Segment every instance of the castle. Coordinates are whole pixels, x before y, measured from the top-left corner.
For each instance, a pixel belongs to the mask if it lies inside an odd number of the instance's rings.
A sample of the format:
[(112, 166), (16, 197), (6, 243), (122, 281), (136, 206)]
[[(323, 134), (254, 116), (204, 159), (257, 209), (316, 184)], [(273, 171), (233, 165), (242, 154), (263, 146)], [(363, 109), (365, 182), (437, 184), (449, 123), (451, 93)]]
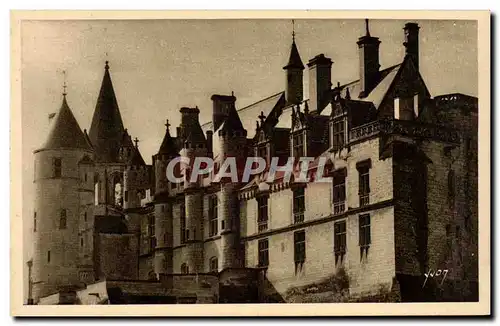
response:
[[(412, 22), (403, 26), (405, 55), (400, 63), (384, 69), (379, 66), (379, 39), (371, 35), (366, 20), (366, 33), (356, 42), (359, 49), (359, 78), (344, 85), (332, 85), (331, 75), (332, 60), (321, 53), (307, 62), (309, 81), (308, 99), (303, 98), (303, 75), (305, 68), (293, 36), (288, 64), (283, 67), (285, 76), (284, 91), (265, 98), (245, 108), (237, 109), (235, 95), (213, 95), (213, 120), (202, 125), (198, 118), (200, 108), (180, 108), (181, 120), (174, 136), (167, 121), (165, 134), (151, 165), (146, 164), (136, 144), (124, 128), (107, 61), (101, 87), (89, 132), (80, 128), (63, 93), (62, 105), (52, 121), (52, 128), (44, 145), (34, 152), (36, 197), (33, 215), (34, 249), (31, 284), (34, 304), (212, 303), (221, 302), (327, 302), (374, 298), (384, 293), (394, 301), (477, 300), (478, 264), (478, 217), (477, 98), (461, 94), (450, 94), (432, 97), (419, 72), (419, 26)], [(173, 183), (166, 179), (166, 165), (177, 156), (213, 158), (216, 170), (225, 158), (263, 157), (268, 163), (274, 156), (284, 163), (288, 157), (315, 157), (307, 172), (314, 177), (318, 167), (318, 158), (327, 158), (325, 173), (333, 179), (331, 183), (301, 183), (278, 178), (272, 182), (264, 182), (266, 170), (245, 183), (223, 179), (215, 183), (208, 175), (193, 182)]]

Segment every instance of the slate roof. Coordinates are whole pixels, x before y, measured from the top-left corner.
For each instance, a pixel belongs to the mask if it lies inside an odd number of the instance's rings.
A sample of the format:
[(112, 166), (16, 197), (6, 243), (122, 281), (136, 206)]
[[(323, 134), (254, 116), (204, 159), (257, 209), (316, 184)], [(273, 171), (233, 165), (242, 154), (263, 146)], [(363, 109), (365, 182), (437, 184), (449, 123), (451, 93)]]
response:
[(48, 136), (44, 144), (39, 150), (56, 149), (66, 148), (92, 150), (91, 146), (87, 142), (86, 138), (67, 103), (66, 96), (63, 96), (63, 99), (61, 107), (53, 119), (51, 128)]
[(283, 69), (294, 68), (300, 69), (304, 69), (304, 66), (299, 54), (296, 44), (294, 39), (291, 46), (291, 48), (289, 60), (287, 64)]
[(90, 140), (94, 148), (96, 161), (101, 162), (119, 162), (119, 150), (122, 144), (122, 139), (124, 132), (123, 122), (120, 112), (110, 76), (108, 62), (106, 62), (104, 75), (101, 86), (89, 133)]

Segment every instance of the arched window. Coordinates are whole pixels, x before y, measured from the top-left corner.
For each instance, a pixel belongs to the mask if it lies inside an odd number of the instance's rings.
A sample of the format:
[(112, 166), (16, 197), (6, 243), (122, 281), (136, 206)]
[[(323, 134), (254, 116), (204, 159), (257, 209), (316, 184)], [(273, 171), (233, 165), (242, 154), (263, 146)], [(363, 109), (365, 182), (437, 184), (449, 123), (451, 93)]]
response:
[(60, 214), (60, 218), (59, 229), (66, 229), (67, 225), (67, 222), (66, 209), (61, 209)]
[(97, 206), (99, 203), (99, 186), (100, 188), (99, 179), (99, 175), (97, 174), (95, 174), (94, 179), (94, 185), (95, 199), (94, 197), (95, 203), (93, 203)]
[(187, 264), (185, 263), (184, 262), (181, 266), (181, 274), (189, 274), (189, 268)]
[(123, 199), (122, 194), (123, 192), (122, 183), (121, 179), (119, 175), (115, 175), (113, 179), (114, 200), (114, 205), (118, 207), (122, 207), (123, 205)]
[(217, 273), (218, 271), (218, 258), (214, 256), (215, 257), (210, 258), (209, 263), (209, 272), (213, 273)]

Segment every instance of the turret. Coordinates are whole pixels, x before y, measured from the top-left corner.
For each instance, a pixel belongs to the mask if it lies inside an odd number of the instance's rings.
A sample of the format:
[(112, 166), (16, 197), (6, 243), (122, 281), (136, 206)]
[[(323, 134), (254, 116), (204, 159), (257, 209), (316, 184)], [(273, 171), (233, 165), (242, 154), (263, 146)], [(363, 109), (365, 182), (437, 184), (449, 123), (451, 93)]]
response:
[(179, 155), (175, 138), (171, 136), (169, 128), (171, 123), (167, 120), (165, 125), (166, 127), (166, 132), (158, 152), (153, 158), (154, 162), (155, 186), (154, 202), (155, 206), (155, 230), (156, 246), (154, 260), (154, 271), (157, 276), (173, 273), (173, 262), (172, 258), (173, 242), (173, 198), (171, 195), (175, 191), (180, 188), (178, 184), (168, 182), (166, 175), (166, 169), (171, 160)]
[[(34, 152), (35, 164), (35, 207), (33, 215), (35, 226), (33, 231), (34, 236), (33, 277), (35, 303), (40, 298), (59, 291), (80, 285), (79, 272), (80, 256), (80, 239), (79, 234), (80, 220), (87, 211), (87, 216), (92, 212), (87, 210), (93, 196), (91, 184), (93, 152), (82, 131), (68, 105), (64, 91), (62, 104), (52, 123), (51, 130), (46, 141), (43, 146)], [(81, 189), (88, 190), (88, 194), (81, 198)]]
[(285, 95), (287, 104), (297, 104), (302, 102), (303, 98), (303, 74), (304, 66), (300, 57), (299, 52), (297, 46), (295, 42), (295, 31), (293, 31), (292, 36), (293, 36), (290, 54), (289, 59), (287, 65), (283, 67), (286, 73), (286, 84)]

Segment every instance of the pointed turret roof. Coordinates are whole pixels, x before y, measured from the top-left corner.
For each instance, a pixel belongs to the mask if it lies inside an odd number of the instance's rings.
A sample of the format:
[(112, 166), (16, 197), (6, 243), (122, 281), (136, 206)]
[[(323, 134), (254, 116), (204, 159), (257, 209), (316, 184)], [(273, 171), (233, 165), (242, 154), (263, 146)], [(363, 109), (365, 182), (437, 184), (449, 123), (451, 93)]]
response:
[(110, 76), (108, 61), (106, 61), (105, 70), (99, 95), (93, 117), (89, 133), (89, 137), (95, 150), (96, 156), (96, 161), (101, 162), (119, 162), (119, 150), (121, 145), (122, 137), (124, 133), (124, 128), (118, 105)]
[(87, 141), (84, 134), (67, 103), (66, 96), (64, 93), (61, 107), (55, 117), (47, 139), (43, 146), (39, 150), (70, 148), (92, 150)]
[(158, 152), (158, 154), (177, 156), (178, 153), (176, 143), (174, 138), (170, 135), (169, 128), (170, 125), (167, 119), (166, 128), (166, 132)]
[(138, 148), (139, 147), (134, 147), (134, 149), (131, 156), (129, 162), (128, 160), (128, 165), (133, 166), (144, 166), (146, 165), (144, 160)]
[(304, 70), (304, 66), (299, 54), (299, 52), (295, 42), (295, 38), (293, 38), (290, 55), (288, 63), (283, 69), (296, 68)]
[(227, 117), (224, 122), (220, 129), (220, 130), (227, 131), (243, 131), (244, 129), (243, 125), (237, 112), (235, 108), (234, 107), (230, 109), (230, 110)]

